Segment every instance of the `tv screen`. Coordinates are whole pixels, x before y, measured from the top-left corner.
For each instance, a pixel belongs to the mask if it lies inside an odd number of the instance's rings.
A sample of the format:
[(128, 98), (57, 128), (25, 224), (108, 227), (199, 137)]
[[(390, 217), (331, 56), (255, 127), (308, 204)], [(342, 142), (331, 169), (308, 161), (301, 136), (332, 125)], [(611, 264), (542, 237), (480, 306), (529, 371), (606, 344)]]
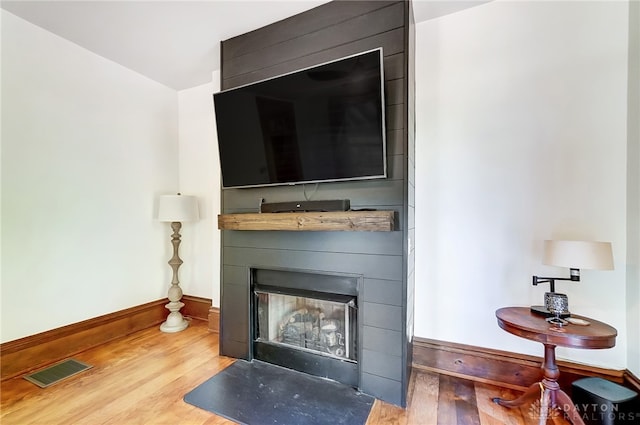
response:
[(214, 101), (223, 188), (232, 188), (377, 178), (386, 178), (386, 156), (382, 52), (380, 48), (316, 66), (214, 94)]

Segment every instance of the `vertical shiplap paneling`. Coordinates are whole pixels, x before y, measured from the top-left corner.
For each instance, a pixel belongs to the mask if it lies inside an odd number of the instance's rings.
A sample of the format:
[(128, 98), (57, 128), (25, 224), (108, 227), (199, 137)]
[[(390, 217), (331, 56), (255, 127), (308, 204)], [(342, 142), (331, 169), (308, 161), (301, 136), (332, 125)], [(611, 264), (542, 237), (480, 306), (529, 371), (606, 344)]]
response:
[(261, 198), (269, 202), (298, 201), (306, 199), (350, 199), (352, 208), (374, 208), (395, 210), (399, 222), (396, 231), (387, 233), (347, 232), (252, 232), (222, 231), (223, 260), (221, 322), (229, 330), (221, 329), (220, 342), (221, 354), (250, 358), (248, 308), (237, 304), (249, 299), (248, 267), (256, 267), (349, 273), (364, 276), (359, 302), (359, 316), (363, 330), (360, 340), (360, 389), (390, 403), (405, 405), (408, 377), (404, 371), (410, 363), (407, 358), (407, 254), (408, 214), (407, 95), (407, 33), (406, 26), (409, 4), (402, 1), (339, 1), (325, 4), (306, 12), (223, 42), (221, 84), (224, 90), (379, 47), (383, 47), (385, 79), (388, 178), (381, 180), (323, 183), (318, 185), (292, 186), (223, 190), (222, 212), (256, 212)]
[(406, 342), (404, 355), (406, 362), (403, 382), (405, 386), (404, 391), (408, 393), (409, 378), (411, 374), (411, 369), (413, 354), (413, 347), (412, 342), (414, 329), (415, 289), (415, 226), (416, 217), (415, 212), (415, 92), (415, 26), (413, 8), (409, 5), (405, 23), (407, 46), (405, 63), (407, 68), (405, 75), (406, 81), (406, 99), (405, 103), (407, 151), (406, 155), (407, 177), (407, 222), (406, 227), (407, 257), (406, 299), (405, 303), (406, 311)]

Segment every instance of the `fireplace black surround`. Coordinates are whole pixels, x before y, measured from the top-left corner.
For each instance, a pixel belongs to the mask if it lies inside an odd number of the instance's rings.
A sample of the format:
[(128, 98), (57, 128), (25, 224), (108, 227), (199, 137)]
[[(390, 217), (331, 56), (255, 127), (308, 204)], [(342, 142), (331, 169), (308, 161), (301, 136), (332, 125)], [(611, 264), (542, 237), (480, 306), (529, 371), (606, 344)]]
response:
[[(321, 293), (331, 292), (354, 298), (332, 299), (339, 304), (353, 302), (357, 336), (354, 342), (355, 358), (346, 359), (317, 352), (310, 360), (298, 354), (308, 352), (292, 344), (281, 346), (292, 353), (284, 355), (300, 365), (319, 364), (319, 375), (337, 377), (352, 375), (347, 381), (362, 392), (396, 405), (405, 406), (411, 368), (413, 324), (414, 262), (414, 212), (413, 59), (413, 21), (410, 1), (349, 1), (328, 2), (306, 12), (222, 42), (221, 47), (221, 89), (228, 89), (354, 54), (382, 47), (384, 71), (387, 154), (387, 179), (321, 183), (317, 187), (283, 186), (222, 190), (222, 214), (258, 213), (260, 200), (270, 203), (292, 202), (303, 199), (318, 200), (349, 199), (351, 209), (391, 210), (396, 212), (393, 231), (310, 231), (222, 230), (221, 263), (220, 355), (250, 360), (257, 356), (270, 359), (270, 348), (281, 345), (266, 341), (255, 344), (255, 317), (251, 307), (256, 302), (255, 285), (280, 286), (278, 282), (267, 282), (256, 270), (293, 272), (310, 279), (319, 279), (310, 287)], [(287, 330), (290, 343), (301, 330), (310, 328), (311, 342), (299, 342), (324, 349), (327, 344), (335, 350), (340, 350), (338, 331), (332, 336), (330, 323), (326, 323), (329, 334), (322, 337), (314, 335), (314, 318), (305, 317)], [(355, 278), (352, 292), (328, 291), (329, 284), (318, 276)]]
[(251, 333), (253, 358), (340, 382), (357, 388), (359, 373), (357, 359), (358, 343), (357, 294), (362, 282), (362, 276), (322, 274), (297, 271), (252, 268), (250, 273), (252, 290), (251, 309)]

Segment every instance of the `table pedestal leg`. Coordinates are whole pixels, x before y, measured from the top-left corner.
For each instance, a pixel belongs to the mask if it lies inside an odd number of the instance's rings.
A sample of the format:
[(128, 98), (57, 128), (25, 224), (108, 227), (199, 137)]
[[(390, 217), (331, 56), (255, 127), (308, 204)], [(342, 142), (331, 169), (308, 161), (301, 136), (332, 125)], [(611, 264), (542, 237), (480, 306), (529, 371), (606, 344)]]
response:
[(560, 390), (556, 395), (556, 398), (560, 408), (563, 410), (573, 425), (584, 425), (582, 418), (576, 408), (575, 405), (569, 397), (564, 391)]
[(520, 406), (526, 402), (537, 400), (539, 397), (540, 403), (540, 407), (539, 416), (540, 424), (546, 423), (546, 419), (551, 416), (551, 412), (555, 409), (563, 410), (573, 425), (584, 425), (583, 421), (576, 409), (574, 404), (565, 392), (561, 390), (557, 382), (559, 375), (559, 371), (556, 364), (555, 355), (555, 345), (545, 344), (545, 353), (542, 367), (543, 371), (543, 377), (542, 381), (531, 385), (524, 394), (514, 400), (504, 400), (500, 398), (493, 398), (494, 402), (500, 405), (511, 408)]
[(532, 402), (540, 399), (541, 387), (540, 382), (537, 382), (529, 387), (525, 393), (516, 399), (512, 400), (505, 400), (498, 397), (493, 398), (492, 401), (502, 406), (511, 408), (520, 406), (527, 402)]

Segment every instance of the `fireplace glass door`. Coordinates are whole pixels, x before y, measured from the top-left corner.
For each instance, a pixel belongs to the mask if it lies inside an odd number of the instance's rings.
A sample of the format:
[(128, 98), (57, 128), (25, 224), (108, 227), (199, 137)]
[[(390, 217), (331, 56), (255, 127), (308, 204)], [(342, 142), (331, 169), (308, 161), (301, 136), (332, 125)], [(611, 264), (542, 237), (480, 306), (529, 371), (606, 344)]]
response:
[(317, 298), (313, 296), (303, 296), (256, 290), (255, 294), (256, 304), (256, 341), (271, 344), (282, 345), (297, 349), (353, 362), (357, 360), (355, 343), (356, 339), (356, 319), (357, 315), (355, 297), (347, 296), (334, 296), (330, 299)]

